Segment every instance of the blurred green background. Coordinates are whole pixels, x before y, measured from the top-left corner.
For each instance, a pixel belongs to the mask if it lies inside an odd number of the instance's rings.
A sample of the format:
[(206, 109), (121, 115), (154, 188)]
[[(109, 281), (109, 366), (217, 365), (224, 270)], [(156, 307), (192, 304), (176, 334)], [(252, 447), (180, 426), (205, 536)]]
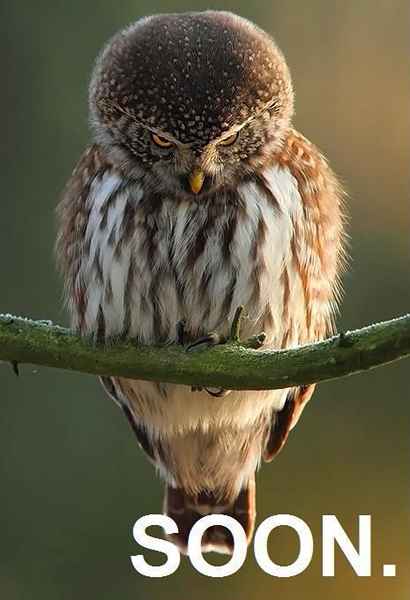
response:
[[(251, 551), (245, 567), (227, 580), (211, 580), (196, 573), (186, 561), (176, 574), (164, 580), (147, 580), (132, 570), (128, 556), (139, 551), (131, 536), (132, 525), (140, 515), (161, 511), (162, 485), (139, 450), (121, 413), (103, 394), (94, 378), (44, 369), (23, 368), (18, 380), (7, 365), (0, 365), (0, 596), (2, 600), (187, 598), (223, 600), (320, 598), (405, 600), (410, 597), (410, 429), (409, 361), (404, 361), (367, 374), (321, 385), (286, 449), (274, 464), (264, 466), (258, 477), (258, 522), (271, 514), (286, 512), (303, 517), (310, 525), (317, 541), (314, 562), (304, 574), (290, 580), (276, 580), (258, 570)], [(3, 0), (0, 11), (2, 78), (0, 97), (1, 130), (0, 311), (68, 322), (60, 303), (61, 283), (56, 276), (53, 259), (54, 209), (63, 185), (89, 138), (87, 127), (87, 83), (96, 53), (114, 31), (146, 13), (209, 8), (229, 9), (252, 19), (273, 34), (287, 57), (296, 89), (296, 126), (322, 148), (348, 189), (352, 264), (345, 280), (346, 293), (339, 327), (351, 328), (409, 311), (409, 149), (410, 143), (408, 2), (404, 0), (323, 0), (278, 2), (112, 1)], [(373, 515), (373, 577), (359, 579), (339, 556), (334, 579), (321, 578), (320, 516), (335, 513), (353, 535), (358, 513)], [(297, 549), (295, 539), (283, 531), (272, 538), (269, 549), (277, 562), (290, 562)], [(397, 578), (383, 579), (381, 564), (397, 563)]]

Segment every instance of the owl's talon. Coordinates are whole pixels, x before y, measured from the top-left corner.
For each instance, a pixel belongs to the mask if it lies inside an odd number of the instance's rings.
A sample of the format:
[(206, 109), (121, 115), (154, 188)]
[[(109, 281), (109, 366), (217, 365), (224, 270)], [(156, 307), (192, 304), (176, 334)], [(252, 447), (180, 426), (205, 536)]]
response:
[(202, 386), (195, 385), (191, 386), (191, 392), (200, 392), (204, 391), (208, 393), (210, 395), (214, 397), (219, 398), (224, 397), (230, 393), (230, 390), (226, 390), (222, 388), (205, 388)]
[[(230, 329), (229, 338), (216, 332), (212, 332), (207, 335), (201, 337), (189, 344), (186, 348), (186, 352), (193, 352), (205, 350), (229, 342), (240, 343), (240, 331), (245, 309), (242, 305), (236, 309)], [(217, 398), (221, 398), (226, 396), (232, 391), (221, 388), (208, 388), (194, 385), (190, 387), (192, 392), (205, 391), (210, 395)], [(266, 338), (265, 333), (261, 333), (250, 338), (242, 344), (251, 348), (258, 348), (262, 346)], [(179, 334), (182, 322), (177, 323), (177, 340), (181, 338)]]
[(258, 349), (262, 347), (266, 341), (266, 337), (267, 337), (265, 332), (262, 332), (258, 334), (253, 336), (252, 336), (245, 341), (241, 343), (242, 346), (248, 348), (254, 349)]
[(191, 392), (199, 392), (203, 391), (204, 388), (201, 386), (196, 385), (192, 385), (191, 388)]
[[(191, 352), (201, 351), (218, 345), (226, 343), (227, 340), (226, 337), (219, 334), (215, 332), (213, 332), (205, 336), (200, 337), (192, 343), (187, 346), (186, 351)], [(206, 388), (202, 386), (194, 385), (191, 387), (191, 391), (194, 392), (206, 391), (210, 395), (214, 397), (219, 398), (223, 397), (230, 393), (231, 391), (220, 388)]]
[(245, 310), (244, 306), (240, 305), (236, 310), (232, 323), (230, 332), (230, 336), (229, 341), (235, 342), (240, 344), (241, 346), (253, 349), (258, 349), (262, 347), (265, 342), (267, 337), (265, 332), (261, 332), (258, 334), (254, 335), (247, 339), (242, 341), (240, 335), (242, 323), (244, 316)]
[[(244, 306), (241, 305), (236, 309), (230, 330), (229, 337), (227, 337), (216, 332), (212, 332), (199, 338), (186, 347), (187, 352), (202, 350), (210, 348), (219, 345), (224, 344), (229, 341), (240, 342), (240, 332), (242, 321), (244, 314)], [(177, 323), (177, 333), (178, 331), (178, 327), (181, 322)], [(178, 332), (177, 337), (178, 339)]]
[(222, 388), (205, 388), (205, 391), (210, 395), (217, 398), (221, 398), (226, 396), (232, 391), (230, 390), (226, 390)]
[(214, 332), (213, 332), (205, 336), (199, 338), (187, 346), (186, 351), (191, 352), (201, 351), (222, 344), (226, 342), (226, 337)]

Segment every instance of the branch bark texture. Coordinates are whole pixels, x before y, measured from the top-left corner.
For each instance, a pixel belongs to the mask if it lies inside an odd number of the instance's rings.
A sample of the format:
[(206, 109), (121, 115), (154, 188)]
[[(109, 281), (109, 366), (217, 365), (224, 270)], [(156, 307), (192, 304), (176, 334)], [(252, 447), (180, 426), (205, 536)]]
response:
[(410, 314), (396, 319), (379, 323), (357, 330), (343, 333), (318, 343), (287, 350), (254, 350), (235, 340), (205, 351), (188, 353), (181, 347), (173, 345), (155, 347), (120, 343), (109, 346), (99, 346), (79, 337), (68, 330), (46, 321), (35, 321), (9, 315), (0, 315), (0, 360), (7, 361), (13, 364), (26, 363), (98, 375), (111, 375), (173, 383), (240, 390), (284, 388), (338, 378), (368, 370), (410, 356)]

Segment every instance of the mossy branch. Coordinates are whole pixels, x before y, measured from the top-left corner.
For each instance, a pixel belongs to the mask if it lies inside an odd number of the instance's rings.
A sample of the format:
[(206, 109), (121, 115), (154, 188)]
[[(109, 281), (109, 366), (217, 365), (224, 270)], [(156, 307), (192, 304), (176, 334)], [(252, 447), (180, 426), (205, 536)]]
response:
[(287, 350), (256, 350), (234, 339), (222, 345), (199, 352), (187, 352), (178, 345), (154, 346), (139, 346), (128, 343), (120, 343), (107, 347), (96, 345), (63, 328), (46, 321), (35, 321), (9, 315), (0, 315), (0, 360), (10, 362), (16, 371), (18, 363), (27, 363), (98, 375), (112, 375), (138, 379), (230, 389), (274, 389), (329, 380), (361, 372), (410, 356), (410, 314), (402, 317), (341, 334), (318, 343)]

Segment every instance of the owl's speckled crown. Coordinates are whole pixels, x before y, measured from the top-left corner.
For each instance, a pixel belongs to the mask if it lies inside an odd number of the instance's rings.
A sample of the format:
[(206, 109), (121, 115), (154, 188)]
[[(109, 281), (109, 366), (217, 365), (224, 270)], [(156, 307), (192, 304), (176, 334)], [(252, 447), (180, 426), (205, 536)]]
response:
[(157, 15), (141, 19), (116, 35), (103, 50), (97, 61), (90, 87), (90, 101), (91, 119), (95, 126), (112, 124), (115, 117), (115, 105), (141, 122), (169, 133), (182, 142), (207, 143), (237, 123), (241, 123), (271, 103), (273, 114), (279, 120), (286, 123), (290, 120), (293, 109), (293, 96), (290, 75), (283, 56), (269, 35), (246, 20), (228, 12), (206, 11), (207, 12)]

